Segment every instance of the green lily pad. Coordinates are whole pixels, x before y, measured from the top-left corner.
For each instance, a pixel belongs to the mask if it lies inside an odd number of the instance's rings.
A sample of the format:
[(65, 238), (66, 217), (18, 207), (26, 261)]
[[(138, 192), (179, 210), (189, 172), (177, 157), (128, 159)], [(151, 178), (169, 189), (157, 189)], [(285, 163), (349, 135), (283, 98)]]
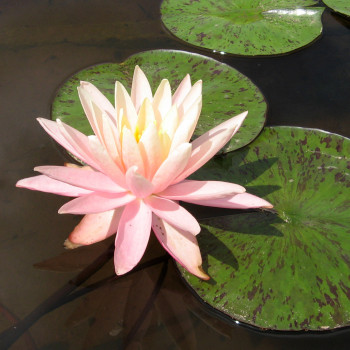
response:
[(339, 13), (343, 14), (347, 16), (350, 16), (350, 4), (349, 0), (324, 0), (323, 2), (329, 7), (335, 11)]
[(282, 330), (318, 330), (331, 329), (350, 325), (350, 140), (337, 135), (317, 130), (288, 127), (273, 127), (265, 129), (255, 141), (243, 149), (213, 159), (195, 175), (197, 179), (218, 179), (238, 183), (245, 186), (249, 192), (265, 198), (274, 205), (274, 211), (236, 212), (231, 215), (212, 218), (202, 221), (202, 232), (197, 236), (203, 257), (203, 267), (213, 279), (206, 281), (200, 280), (179, 267), (183, 277), (203, 301), (236, 320), (265, 329)]
[(251, 142), (260, 132), (264, 125), (267, 106), (261, 92), (248, 78), (229, 66), (204, 56), (180, 51), (166, 50), (155, 50), (141, 53), (132, 56), (122, 63), (110, 63), (97, 65), (80, 71), (65, 82), (58, 91), (52, 106), (52, 120), (58, 118), (82, 132), (88, 135), (92, 134), (91, 128), (85, 116), (78, 97), (77, 90), (81, 80), (90, 82), (96, 85), (114, 105), (114, 84), (117, 79), (130, 91), (133, 73), (135, 65), (139, 65), (150, 81), (154, 93), (162, 79), (167, 78), (174, 91), (185, 75), (189, 72), (193, 83), (198, 80), (203, 79), (203, 109), (193, 137), (197, 137), (225, 120), (248, 109), (249, 115), (233, 140), (225, 146), (224, 151), (228, 152), (241, 147)]
[(324, 9), (319, 7), (307, 7), (317, 4), (319, 1), (311, 0), (204, 0), (199, 1), (177, 0), (164, 0), (161, 6), (162, 20), (171, 33), (190, 44), (204, 48), (225, 53), (253, 56), (260, 55), (274, 55), (286, 53), (297, 49), (309, 44), (317, 38), (322, 32), (321, 16)]

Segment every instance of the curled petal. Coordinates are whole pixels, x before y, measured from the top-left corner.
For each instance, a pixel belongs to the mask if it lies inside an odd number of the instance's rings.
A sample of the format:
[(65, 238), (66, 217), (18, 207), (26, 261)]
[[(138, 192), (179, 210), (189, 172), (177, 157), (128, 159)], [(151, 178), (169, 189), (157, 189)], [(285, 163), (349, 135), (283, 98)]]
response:
[(175, 202), (167, 199), (155, 196), (151, 196), (144, 199), (145, 202), (157, 216), (165, 220), (170, 224), (176, 227), (187, 231), (196, 236), (200, 231), (200, 227), (196, 219), (185, 209)]
[(143, 72), (137, 64), (135, 67), (133, 78), (131, 92), (131, 99), (135, 107), (137, 114), (143, 102), (146, 98), (152, 101), (152, 93), (150, 85), (147, 78)]
[(122, 193), (114, 194), (108, 193), (94, 193), (79, 197), (68, 202), (62, 206), (59, 210), (59, 214), (91, 214), (103, 212), (123, 206), (135, 200), (135, 196), (127, 192)]
[(115, 271), (118, 276), (128, 272), (139, 262), (143, 255), (147, 246), (150, 234), (152, 217), (150, 209), (144, 204), (142, 200), (136, 200), (126, 206), (121, 217), (115, 242), (115, 250), (114, 257)]
[(152, 228), (156, 236), (162, 245), (169, 253), (176, 260), (191, 273), (202, 279), (207, 280), (211, 278), (202, 270), (202, 260), (197, 240), (192, 234), (186, 231), (175, 228), (160, 218), (153, 214), (152, 221)]
[(216, 199), (194, 200), (185, 200), (188, 202), (200, 205), (207, 206), (224, 208), (235, 209), (263, 208), (273, 208), (273, 205), (265, 200), (254, 195), (247, 193), (235, 194), (237, 195)]
[(103, 240), (116, 233), (117, 231), (121, 215), (123, 211), (123, 208), (117, 208), (117, 209), (95, 214), (90, 214), (86, 215), (74, 229), (68, 238), (69, 242), (80, 245), (89, 245)]
[(126, 182), (131, 192), (138, 198), (143, 198), (148, 196), (152, 193), (154, 188), (153, 184), (137, 172), (137, 168), (138, 167), (134, 166), (130, 168), (129, 168), (126, 174)]
[(183, 172), (175, 180), (175, 182), (179, 182), (186, 178), (202, 166), (216, 154), (233, 136), (236, 133), (243, 122), (248, 112), (245, 112), (241, 114), (230, 119), (226, 121), (202, 135), (192, 142), (192, 147), (193, 147), (191, 156)]
[(90, 190), (85, 189), (74, 186), (51, 178), (43, 175), (36, 176), (27, 178), (20, 180), (16, 183), (16, 187), (22, 188), (26, 188), (32, 190), (42, 191), (64, 196), (74, 197), (86, 195), (92, 193)]
[(216, 199), (236, 194), (245, 192), (245, 188), (239, 185), (231, 183), (218, 181), (204, 181), (186, 180), (182, 182), (171, 186), (170, 186), (160, 193), (156, 195), (167, 198), (173, 200), (180, 200), (184, 201), (193, 200), (205, 200)]
[(116, 193), (125, 192), (126, 189), (118, 185), (107, 176), (102, 173), (93, 170), (89, 170), (85, 168), (77, 168), (61, 166), (41, 166), (34, 168), (34, 170), (54, 179), (67, 183), (71, 185), (76, 186), (90, 190), (102, 192), (112, 192)]

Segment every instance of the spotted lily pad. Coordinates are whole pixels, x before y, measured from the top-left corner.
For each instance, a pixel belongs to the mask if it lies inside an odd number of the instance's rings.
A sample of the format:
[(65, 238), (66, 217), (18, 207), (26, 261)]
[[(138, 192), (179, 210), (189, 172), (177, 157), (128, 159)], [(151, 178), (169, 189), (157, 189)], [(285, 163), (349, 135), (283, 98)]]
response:
[(203, 257), (203, 267), (213, 279), (203, 282), (179, 267), (185, 280), (205, 302), (236, 320), (259, 327), (276, 330), (318, 330), (331, 329), (350, 325), (350, 140), (340, 136), (316, 130), (291, 127), (265, 128), (255, 141), (245, 148), (214, 159), (198, 172), (197, 178), (225, 180), (245, 185), (247, 191), (263, 197), (275, 205), (274, 211), (242, 212), (204, 220), (198, 238)]
[(322, 32), (321, 16), (324, 9), (319, 7), (308, 7), (319, 3), (314, 0), (204, 0), (197, 1), (179, 0), (164, 0), (161, 6), (162, 19), (166, 27), (177, 37), (193, 45), (213, 50), (232, 54), (253, 56), (260, 55), (275, 55), (289, 52), (305, 46), (315, 40)]
[(339, 13), (343, 14), (347, 16), (350, 16), (350, 4), (349, 0), (324, 0), (323, 2), (329, 7), (335, 11)]
[(261, 92), (248, 78), (229, 66), (204, 56), (180, 51), (166, 50), (155, 50), (141, 53), (132, 56), (122, 63), (110, 63), (97, 65), (80, 71), (65, 82), (59, 90), (54, 100), (52, 108), (52, 119), (58, 118), (84, 133), (88, 135), (93, 133), (85, 116), (78, 97), (77, 90), (81, 80), (93, 83), (107, 96), (114, 105), (114, 84), (117, 79), (129, 89), (131, 85), (134, 67), (138, 65), (142, 68), (149, 80), (154, 93), (161, 80), (165, 78), (169, 80), (174, 90), (185, 75), (189, 73), (193, 82), (203, 79), (203, 109), (194, 136), (199, 136), (221, 122), (248, 109), (249, 115), (233, 140), (225, 147), (224, 151), (230, 151), (241, 147), (251, 142), (259, 133), (264, 125), (267, 106)]

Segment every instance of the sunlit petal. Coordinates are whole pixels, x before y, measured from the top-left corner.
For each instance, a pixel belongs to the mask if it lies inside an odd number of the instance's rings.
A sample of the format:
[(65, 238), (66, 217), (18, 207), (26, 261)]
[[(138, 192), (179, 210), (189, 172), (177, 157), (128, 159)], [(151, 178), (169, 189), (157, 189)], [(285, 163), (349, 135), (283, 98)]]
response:
[(143, 255), (147, 246), (150, 234), (152, 217), (150, 209), (140, 200), (136, 200), (126, 206), (121, 217), (115, 242), (115, 250), (114, 257), (115, 271), (118, 276), (128, 272), (139, 262)]
[(221, 198), (236, 194), (245, 192), (245, 188), (239, 185), (231, 183), (218, 181), (204, 181), (186, 180), (177, 184), (170, 186), (160, 193), (156, 195), (173, 200), (180, 200), (184, 201), (195, 200), (205, 200)]
[(185, 209), (175, 202), (167, 199), (155, 196), (151, 196), (144, 199), (145, 203), (151, 208), (152, 212), (172, 225), (176, 227), (187, 231), (196, 236), (200, 231), (200, 227), (196, 219)]
[(265, 200), (254, 195), (247, 193), (242, 193), (237, 195), (216, 199), (193, 200), (191, 199), (185, 201), (192, 203), (207, 206), (224, 208), (237, 209), (261, 208), (271, 208), (274, 206)]
[(103, 212), (123, 206), (136, 199), (133, 194), (126, 192), (122, 193), (113, 194), (109, 193), (94, 193), (79, 197), (68, 202), (62, 206), (59, 210), (59, 214), (90, 214)]
[(37, 176), (31, 177), (20, 180), (16, 183), (16, 187), (23, 188), (45, 192), (51, 193), (64, 196), (75, 197), (93, 193), (89, 190), (70, 185), (43, 175), (39, 175)]
[(146, 98), (150, 101), (152, 101), (152, 93), (150, 85), (147, 78), (143, 72), (138, 65), (136, 65), (134, 71), (133, 79), (132, 83), (131, 92), (131, 99), (133, 104), (134, 104), (137, 114), (143, 102)]
[(163, 190), (171, 184), (178, 175), (182, 173), (191, 155), (192, 145), (187, 143), (181, 145), (171, 153), (169, 155), (161, 165), (154, 176), (152, 182), (155, 187), (154, 191), (155, 193), (159, 192)]
[(176, 260), (191, 273), (202, 279), (207, 280), (210, 278), (202, 269), (202, 260), (196, 237), (190, 233), (184, 230), (181, 230), (172, 226), (165, 221), (153, 214), (152, 221), (152, 228), (155, 234), (162, 245), (169, 253)]
[(232, 137), (236, 133), (243, 122), (248, 112), (245, 112), (241, 114), (228, 120), (216, 127), (210, 130), (193, 141), (192, 144), (193, 147), (191, 156), (184, 170), (181, 175), (177, 177), (175, 181), (179, 182), (186, 178), (202, 166), (216, 154)]
[(86, 215), (74, 229), (67, 239), (74, 244), (85, 245), (89, 245), (103, 240), (116, 233), (117, 231), (121, 215), (123, 211), (123, 208), (117, 208), (117, 209), (95, 214), (90, 214)]
[(143, 198), (148, 196), (153, 192), (154, 186), (153, 184), (140, 174), (138, 173), (136, 165), (132, 167), (127, 170), (126, 175), (126, 182), (130, 191), (138, 198)]
[(160, 124), (162, 120), (168, 112), (170, 109), (172, 105), (171, 88), (168, 80), (167, 79), (163, 79), (156, 92), (153, 99), (153, 106), (158, 124)]
[(103, 192), (110, 192), (115, 193), (126, 192), (125, 188), (118, 185), (107, 176), (100, 172), (80, 168), (76, 168), (61, 166), (40, 166), (33, 169), (47, 176), (52, 178), (69, 184), (75, 186), (89, 190)]

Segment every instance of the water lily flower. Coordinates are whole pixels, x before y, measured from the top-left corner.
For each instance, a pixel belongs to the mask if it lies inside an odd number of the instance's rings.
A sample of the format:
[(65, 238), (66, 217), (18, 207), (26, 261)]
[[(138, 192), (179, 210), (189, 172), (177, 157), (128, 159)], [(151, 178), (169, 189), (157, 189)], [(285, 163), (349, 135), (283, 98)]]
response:
[(172, 96), (169, 80), (163, 79), (153, 97), (149, 82), (140, 68), (136, 65), (130, 96), (122, 84), (117, 81), (115, 87), (115, 107), (94, 85), (82, 81), (78, 91), (83, 108), (95, 135), (87, 136), (59, 120), (55, 121), (39, 118), (39, 122), (46, 132), (70, 153), (87, 165), (41, 166), (34, 168), (40, 175), (20, 180), (16, 186), (75, 198), (59, 208), (59, 213), (84, 214), (83, 218), (70, 235), (66, 243), (67, 247), (91, 244), (102, 240), (116, 233), (114, 261), (116, 274), (121, 275), (131, 270), (142, 258), (150, 236), (151, 228), (163, 247), (182, 265), (191, 273), (203, 279), (210, 278), (201, 268), (202, 260), (196, 237), (200, 230), (198, 222), (178, 201), (208, 206), (230, 208), (245, 208), (272, 207), (267, 201), (247, 193), (241, 185), (218, 181), (198, 181), (185, 179), (211, 158), (233, 137), (246, 117), (246, 112), (228, 120), (207, 132), (190, 143), (202, 107), (202, 82), (198, 81), (192, 86), (189, 74), (184, 78)]

